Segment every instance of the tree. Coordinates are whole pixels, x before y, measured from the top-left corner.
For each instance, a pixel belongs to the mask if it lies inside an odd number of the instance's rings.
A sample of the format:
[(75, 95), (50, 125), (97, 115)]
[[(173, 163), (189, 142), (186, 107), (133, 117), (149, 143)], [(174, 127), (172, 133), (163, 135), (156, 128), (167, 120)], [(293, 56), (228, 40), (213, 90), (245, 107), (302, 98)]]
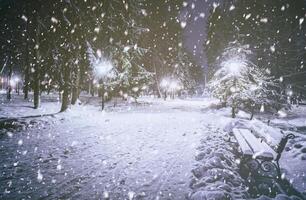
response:
[[(279, 1), (271, 1), (259, 0), (249, 1), (235, 0), (219, 2), (212, 10), (208, 20), (208, 32), (207, 39), (204, 45), (208, 60), (208, 66), (211, 77), (218, 66), (218, 60), (229, 42), (236, 40), (243, 44), (248, 44), (254, 55), (249, 60), (257, 66), (263, 69), (269, 69), (272, 76), (279, 78), (285, 75), (296, 73), (305, 73), (305, 52), (306, 40), (303, 36), (306, 34), (305, 29), (306, 24), (304, 19), (306, 1), (300, 0), (293, 2), (289, 0)], [(284, 85), (294, 83), (298, 87), (302, 87), (306, 83), (302, 79), (294, 80), (294, 77), (287, 77)]]
[(203, 77), (203, 71), (201, 67), (195, 64), (195, 63), (190, 57), (184, 48), (182, 43), (183, 37), (183, 31), (185, 26), (180, 25), (186, 23), (186, 19), (183, 19), (181, 11), (183, 7), (184, 1), (182, 0), (173, 0), (169, 1), (159, 0), (154, 1), (146, 1), (144, 13), (145, 17), (142, 19), (142, 23), (148, 25), (149, 31), (141, 37), (140, 44), (147, 47), (148, 51), (143, 61), (145, 67), (150, 68), (154, 74), (152, 88), (154, 92), (158, 97), (162, 97), (160, 85), (163, 80), (168, 78), (175, 79), (179, 79), (181, 83), (187, 91), (194, 91), (194, 83), (198, 84)]
[(269, 70), (264, 70), (252, 63), (249, 59), (253, 53), (249, 49), (249, 45), (241, 45), (239, 42), (235, 41), (229, 44), (225, 51), (220, 57), (220, 67), (214, 75), (209, 85), (213, 95), (221, 100), (223, 104), (231, 106), (232, 110), (232, 117), (235, 118), (237, 110), (240, 108), (245, 109), (251, 112), (251, 118), (253, 118), (255, 108), (261, 108), (264, 106), (273, 108), (276, 104), (278, 106), (282, 105), (282, 97), (280, 94), (280, 89), (279, 85), (275, 80), (275, 79), (268, 74)]

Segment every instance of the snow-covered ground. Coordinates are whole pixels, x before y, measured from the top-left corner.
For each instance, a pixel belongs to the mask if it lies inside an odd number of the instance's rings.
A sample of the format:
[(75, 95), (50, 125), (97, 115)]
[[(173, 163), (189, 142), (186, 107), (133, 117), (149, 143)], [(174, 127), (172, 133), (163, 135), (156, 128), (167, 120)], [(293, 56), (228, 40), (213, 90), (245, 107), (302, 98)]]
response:
[[(14, 96), (13, 102), (7, 102), (2, 94), (0, 109), (0, 126), (2, 126), (0, 134), (0, 199), (39, 199), (154, 199), (245, 199), (249, 198), (245, 183), (238, 173), (238, 166), (232, 144), (228, 143), (228, 131), (234, 126), (241, 123), (250, 128), (260, 130), (268, 130), (272, 142), (278, 139), (275, 135), (279, 129), (269, 126), (258, 120), (247, 121), (245, 112), (239, 113), (238, 118), (233, 120), (228, 109), (215, 110), (210, 107), (215, 101), (208, 98), (164, 101), (148, 97), (139, 99), (139, 103), (118, 100), (108, 103), (104, 112), (100, 110), (99, 99), (82, 96), (80, 105), (72, 106), (66, 113), (58, 113), (60, 106), (55, 95), (48, 96), (44, 95), (41, 109), (36, 110), (32, 108), (32, 102), (24, 101), (21, 96)], [(281, 166), (286, 168), (288, 177), (300, 191), (305, 191), (305, 179), (306, 163), (304, 150), (306, 146), (305, 139), (301, 133), (298, 138), (290, 142), (281, 162)]]
[(306, 193), (306, 105), (298, 107), (294, 106), (291, 111), (287, 112), (285, 116), (281, 117), (271, 120), (271, 123), (273, 127), (281, 129), (288, 133), (294, 133), (297, 137), (289, 142), (286, 148), (286, 150), (281, 161), (281, 165), (284, 167), (285, 173), (288, 178), (299, 191)]
[(19, 121), (33, 119), (46, 122), (28, 129), (24, 128), (17, 132), (9, 132), (1, 136), (0, 145), (1, 170), (0, 189), (0, 197), (5, 199), (24, 198), (31, 197), (35, 199), (41, 198), (52, 199), (56, 198), (64, 199), (68, 198), (89, 199), (97, 199), (109, 196), (113, 199), (126, 199), (134, 197), (154, 199), (185, 199), (189, 191), (190, 174), (195, 162), (194, 157), (195, 149), (203, 135), (205, 127), (202, 123), (204, 118), (200, 110), (208, 103), (201, 101), (171, 101), (166, 103), (148, 99), (140, 100), (140, 104), (124, 103), (118, 103), (117, 108), (109, 104), (105, 112), (101, 112), (96, 98), (88, 101), (86, 105), (73, 106), (68, 112), (55, 114), (59, 108), (58, 102), (52, 102), (45, 97), (41, 108), (36, 111), (30, 107), (31, 103), (19, 100), (1, 105), (1, 118), (33, 116), (40, 114), (52, 114), (42, 117), (34, 117), (19, 119)]

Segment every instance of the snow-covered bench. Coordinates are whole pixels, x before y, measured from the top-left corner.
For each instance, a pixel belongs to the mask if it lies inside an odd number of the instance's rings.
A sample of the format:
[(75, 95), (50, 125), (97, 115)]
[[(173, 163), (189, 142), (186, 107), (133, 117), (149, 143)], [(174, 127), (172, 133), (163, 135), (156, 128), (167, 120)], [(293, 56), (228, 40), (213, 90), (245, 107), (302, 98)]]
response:
[(279, 164), (279, 160), (288, 140), (294, 138), (294, 134), (290, 134), (282, 138), (280, 142), (277, 146), (277, 149), (275, 150), (266, 143), (262, 139), (255, 137), (253, 133), (249, 129), (243, 128), (233, 128), (233, 134), (236, 139), (239, 146), (240, 151), (241, 155), (241, 159), (240, 163), (242, 175), (249, 176), (251, 172), (252, 174), (258, 176), (274, 178), (281, 178), (281, 174)]

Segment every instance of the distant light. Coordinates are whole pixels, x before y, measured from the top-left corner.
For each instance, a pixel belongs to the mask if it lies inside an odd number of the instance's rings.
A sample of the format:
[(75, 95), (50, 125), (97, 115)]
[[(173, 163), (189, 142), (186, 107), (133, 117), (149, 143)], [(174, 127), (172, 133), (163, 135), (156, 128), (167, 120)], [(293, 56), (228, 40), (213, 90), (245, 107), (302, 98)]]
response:
[(167, 79), (163, 79), (160, 84), (161, 87), (165, 89), (168, 87), (169, 83)]
[(110, 73), (113, 68), (113, 64), (110, 61), (102, 59), (103, 60), (98, 61), (93, 67), (94, 69), (94, 73), (95, 77), (99, 78), (102, 79), (100, 78), (105, 78), (108, 74), (109, 73)]
[(9, 82), (10, 86), (13, 87), (17, 84), (16, 83), (14, 79), (11, 79)]
[(175, 90), (179, 87), (178, 83), (173, 81), (174, 82), (171, 82), (169, 87), (171, 90)]
[(163, 90), (170, 91), (168, 90), (173, 91), (177, 91), (181, 89), (182, 88), (178, 80), (170, 78), (165, 78), (161, 81), (160, 85)]
[(241, 60), (235, 59), (231, 59), (229, 60), (222, 63), (224, 64), (222, 64), (226, 69), (228, 72), (236, 76), (241, 74), (241, 72), (243, 69), (245, 65), (245, 63)]

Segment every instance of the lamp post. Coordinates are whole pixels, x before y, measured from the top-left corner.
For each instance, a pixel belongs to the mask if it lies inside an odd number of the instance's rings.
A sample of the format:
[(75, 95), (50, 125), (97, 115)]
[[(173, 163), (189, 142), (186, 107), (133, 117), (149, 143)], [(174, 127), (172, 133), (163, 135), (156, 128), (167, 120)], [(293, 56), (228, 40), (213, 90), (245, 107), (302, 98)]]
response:
[[(94, 73), (95, 77), (100, 81), (98, 81), (99, 87), (98, 89), (101, 93), (101, 105), (102, 111), (104, 110), (105, 98), (105, 85), (108, 78), (111, 78), (112, 75), (113, 65), (109, 60), (107, 60), (100, 58), (100, 59), (94, 66)], [(101, 57), (100, 55), (99, 57)]]

